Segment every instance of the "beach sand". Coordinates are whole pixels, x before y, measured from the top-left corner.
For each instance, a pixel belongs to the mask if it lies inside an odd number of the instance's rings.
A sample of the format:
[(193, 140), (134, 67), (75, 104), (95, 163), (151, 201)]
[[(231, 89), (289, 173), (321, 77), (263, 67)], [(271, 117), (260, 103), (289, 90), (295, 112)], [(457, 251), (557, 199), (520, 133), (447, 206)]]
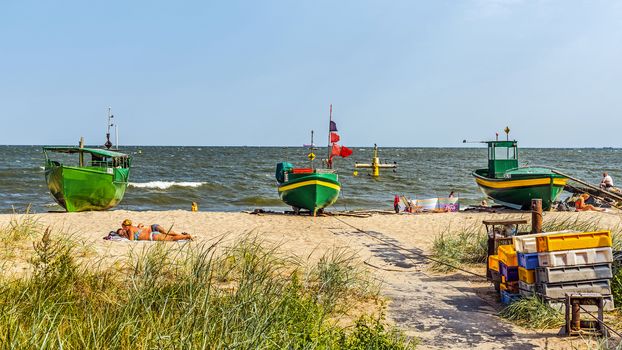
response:
[[(374, 214), (368, 217), (335, 216), (315, 217), (272, 214), (172, 211), (151, 211), (137, 212), (114, 210), (101, 212), (31, 214), (31, 218), (43, 227), (51, 227), (54, 232), (61, 232), (79, 237), (85, 250), (83, 259), (100, 259), (111, 263), (126, 258), (129, 251), (141, 245), (154, 244), (150, 242), (127, 242), (107, 241), (102, 239), (109, 231), (117, 229), (123, 219), (130, 218), (134, 223), (159, 224), (175, 231), (191, 233), (196, 239), (191, 244), (210, 243), (222, 239), (221, 245), (227, 245), (250, 234), (269, 244), (275, 244), (284, 252), (306, 259), (318, 257), (332, 248), (347, 248), (357, 253), (363, 265), (383, 281), (381, 294), (389, 299), (388, 318), (408, 335), (415, 336), (421, 340), (420, 348), (472, 348), (491, 349), (508, 347), (514, 349), (583, 347), (584, 341), (580, 339), (569, 340), (557, 337), (556, 330), (533, 332), (509, 324), (496, 316), (500, 306), (494, 299), (494, 287), (480, 278), (463, 273), (437, 274), (429, 270), (428, 261), (418, 254), (429, 254), (435, 237), (440, 234), (479, 224), (485, 219), (530, 218), (530, 213), (509, 213), (499, 214), (468, 212), (425, 214)], [(621, 216), (613, 213), (586, 212), (576, 213), (551, 212), (544, 214), (544, 221), (564, 219), (597, 220), (602, 228), (612, 228), (621, 224)], [(24, 216), (4, 214), (0, 216), (0, 227), (5, 227), (13, 220), (22, 220)], [(7, 268), (18, 274), (27, 270), (27, 261), (18, 261)], [(480, 270), (472, 270), (481, 274), (485, 273), (483, 265)]]

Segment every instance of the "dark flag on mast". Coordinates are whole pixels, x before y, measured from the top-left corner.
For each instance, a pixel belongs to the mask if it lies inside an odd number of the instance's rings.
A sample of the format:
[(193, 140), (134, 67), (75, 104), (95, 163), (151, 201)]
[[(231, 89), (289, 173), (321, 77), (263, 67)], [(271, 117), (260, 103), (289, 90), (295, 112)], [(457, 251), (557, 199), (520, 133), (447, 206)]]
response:
[(330, 122), (329, 129), (330, 132), (334, 132), (338, 131), (336, 125), (336, 123), (335, 122), (331, 120)]

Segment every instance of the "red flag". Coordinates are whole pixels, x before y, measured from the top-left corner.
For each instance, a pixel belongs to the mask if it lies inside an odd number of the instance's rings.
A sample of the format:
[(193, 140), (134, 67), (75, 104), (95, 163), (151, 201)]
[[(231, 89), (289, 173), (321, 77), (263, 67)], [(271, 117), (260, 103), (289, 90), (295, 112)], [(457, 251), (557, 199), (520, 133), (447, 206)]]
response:
[(353, 151), (350, 149), (344, 146), (341, 146), (340, 155), (340, 156), (344, 158), (349, 156), (352, 155)]
[(331, 155), (331, 159), (334, 156), (339, 156), (341, 152), (341, 146), (337, 144), (333, 144), (332, 146)]
[(344, 146), (341, 146), (337, 144), (333, 144), (332, 147), (331, 154), (331, 158), (334, 156), (340, 156), (345, 158), (346, 157), (350, 156), (353, 152), (352, 150)]
[(338, 142), (340, 139), (339, 135), (335, 132), (331, 132), (330, 135), (330, 142), (333, 143)]

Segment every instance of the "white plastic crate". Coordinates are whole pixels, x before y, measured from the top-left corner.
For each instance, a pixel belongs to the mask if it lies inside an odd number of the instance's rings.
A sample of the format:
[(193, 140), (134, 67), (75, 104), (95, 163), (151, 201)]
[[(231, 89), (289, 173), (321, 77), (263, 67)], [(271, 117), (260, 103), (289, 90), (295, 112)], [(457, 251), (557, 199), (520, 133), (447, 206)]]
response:
[(611, 247), (600, 247), (602, 248), (597, 248), (574, 250), (559, 251), (538, 253), (539, 267), (554, 267), (580, 265), (588, 265), (604, 263), (611, 263), (613, 260), (612, 251)]

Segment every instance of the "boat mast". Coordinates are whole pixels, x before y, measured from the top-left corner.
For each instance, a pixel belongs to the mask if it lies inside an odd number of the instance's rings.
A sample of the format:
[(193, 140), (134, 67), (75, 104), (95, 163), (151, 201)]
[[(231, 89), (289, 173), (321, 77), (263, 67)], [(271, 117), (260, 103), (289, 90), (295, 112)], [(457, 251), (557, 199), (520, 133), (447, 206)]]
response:
[(314, 169), (314, 163), (315, 155), (313, 154), (314, 146), (314, 132), (315, 131), (311, 130), (311, 143), (309, 147), (310, 152), (308, 156), (309, 160), (310, 158), (311, 165), (311, 169)]
[(332, 104), (330, 104), (329, 120), (329, 124), (328, 141), (328, 147), (327, 145), (328, 153), (327, 164), (327, 168), (331, 169), (332, 167), (331, 155), (331, 151), (332, 151), (330, 143), (331, 138), (331, 134), (332, 114)]
[(111, 113), (111, 107), (108, 107), (108, 112), (107, 129), (106, 138), (107, 140), (105, 144), (103, 145), (108, 149), (110, 149), (112, 145), (112, 143), (110, 140), (110, 127), (115, 125), (112, 122), (112, 118), (114, 118), (114, 117)]

